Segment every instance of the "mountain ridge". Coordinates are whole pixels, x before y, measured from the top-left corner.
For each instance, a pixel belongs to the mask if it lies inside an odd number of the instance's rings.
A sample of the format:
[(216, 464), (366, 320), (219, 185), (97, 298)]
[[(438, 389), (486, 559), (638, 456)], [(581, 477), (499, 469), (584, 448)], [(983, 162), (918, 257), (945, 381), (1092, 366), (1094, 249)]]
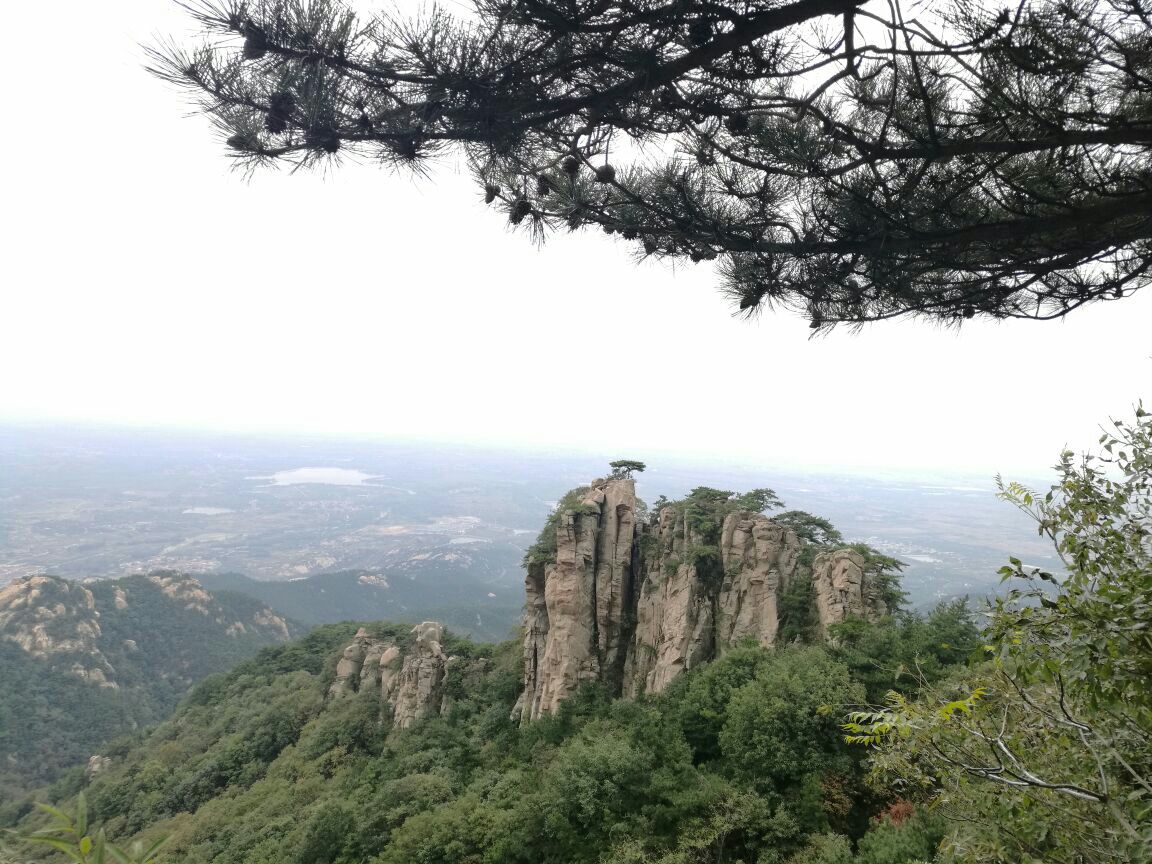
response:
[(48, 575), (22, 576), (0, 589), (0, 727), (0, 789), (8, 796), (32, 784), (49, 781), (71, 766), (83, 763), (104, 741), (166, 718), (192, 686), (209, 675), (226, 670), (266, 645), (287, 641), (299, 632), (297, 626), (255, 599), (240, 594), (208, 592), (195, 578), (170, 571), (158, 571), (144, 575), (78, 582)]

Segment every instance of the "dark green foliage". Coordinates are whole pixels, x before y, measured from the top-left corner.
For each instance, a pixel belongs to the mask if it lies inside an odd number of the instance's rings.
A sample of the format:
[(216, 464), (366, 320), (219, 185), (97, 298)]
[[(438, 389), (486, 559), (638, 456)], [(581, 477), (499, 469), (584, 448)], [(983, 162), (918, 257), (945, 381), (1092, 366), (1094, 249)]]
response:
[(0, 641), (0, 790), (0, 802), (35, 784), (57, 777), (68, 766), (83, 764), (99, 745), (131, 728), (133, 721), (133, 706), (117, 691), (97, 687), (63, 670), (54, 668), (46, 661), (30, 657), (15, 643)]
[(351, 812), (347, 808), (336, 802), (327, 802), (319, 807), (312, 815), (302, 840), (297, 850), (295, 859), (298, 864), (331, 864), (339, 859), (341, 853), (353, 836), (357, 826)]
[(854, 543), (847, 546), (861, 554), (865, 560), (864, 571), (871, 598), (880, 601), (889, 612), (902, 608), (908, 594), (900, 589), (900, 574), (906, 565), (901, 561), (886, 555), (863, 543)]
[[(776, 861), (838, 847), (833, 832), (852, 844), (870, 835), (869, 821), (889, 806), (864, 786), (858, 751), (845, 748), (836, 725), (844, 710), (862, 699), (865, 690), (842, 651), (795, 646), (772, 651), (749, 644), (677, 679), (662, 695), (634, 702), (610, 699), (603, 686), (587, 683), (552, 716), (521, 727), (508, 719), (519, 689), (520, 645), (483, 646), (446, 634), (444, 645), (463, 667), (449, 712), (397, 733), (381, 723), (378, 696), (370, 691), (331, 702), (324, 697), (339, 653), (356, 628), (351, 624), (319, 628), (295, 643), (267, 650), (232, 672), (203, 681), (173, 718), (147, 734), (108, 750), (116, 765), (87, 788), (94, 816), (115, 837), (171, 835), (170, 856), (183, 864), (361, 864), (639, 864), (712, 860), (698, 857), (722, 844), (727, 861)], [(403, 641), (407, 626), (373, 625), (379, 634)], [(896, 848), (887, 836), (871, 841), (876, 848)], [(878, 820), (872, 831), (891, 831)]]
[(857, 864), (913, 864), (930, 861), (934, 858), (947, 829), (946, 821), (939, 816), (931, 814), (923, 810), (917, 810), (911, 817), (904, 820), (895, 820), (886, 815), (878, 820), (874, 828), (860, 839), (856, 860)]
[(735, 497), (735, 504), (737, 509), (760, 513), (772, 509), (777, 509), (783, 507), (783, 503), (778, 498), (773, 490), (766, 488), (756, 488)]
[(772, 520), (791, 529), (802, 539), (808, 543), (823, 546), (837, 546), (843, 544), (843, 538), (840, 532), (826, 519), (808, 513), (804, 511), (793, 510), (773, 515)]
[(730, 513), (742, 511), (758, 512), (783, 506), (773, 491), (766, 488), (754, 489), (742, 494), (706, 487), (696, 487), (683, 500), (669, 501), (662, 496), (652, 508), (655, 515), (668, 506), (675, 509), (684, 519), (687, 528), (691, 533), (694, 542), (701, 546), (718, 546), (723, 519)]
[(696, 262), (718, 260), (725, 292), (743, 315), (781, 306), (805, 316), (813, 329), (914, 315), (957, 325), (977, 316), (1055, 319), (1087, 303), (1120, 299), (1147, 284), (1152, 263), (1152, 198), (1146, 175), (1152, 127), (1152, 83), (1147, 71), (1148, 12), (1143, 3), (1041, 0), (1012, 4), (938, 0), (928, 16), (892, 3), (863, 6), (862, 0), (796, 0), (766, 3), (561, 0), (479, 0), (462, 11), (392, 12), (331, 0), (223, 0), (189, 5), (205, 42), (187, 50), (173, 42), (154, 52), (156, 74), (185, 88), (211, 117), (232, 158), (250, 170), (274, 163), (325, 168), (345, 159), (411, 167), (439, 154), (470, 168), (489, 205), (538, 240), (549, 230), (599, 228), (630, 243), (638, 254)]
[(633, 472), (642, 472), (646, 470), (646, 463), (635, 460), (622, 459), (609, 462), (613, 477), (630, 477)]
[(560, 500), (546, 521), (534, 544), (529, 548), (524, 557), (524, 566), (529, 567), (535, 564), (544, 564), (554, 561), (557, 547), (556, 532), (564, 517), (581, 509), (581, 498), (589, 491), (589, 487), (583, 486), (571, 490)]
[(724, 577), (723, 564), (719, 547), (715, 545), (697, 545), (685, 550), (685, 563), (691, 564), (695, 569), (698, 580), (708, 594), (714, 595), (720, 590)]
[[(797, 641), (811, 643), (817, 640), (819, 622), (815, 604), (814, 591), (810, 575), (807, 571), (802, 571), (782, 589), (778, 602), (779, 627), (776, 640), (781, 644), (788, 644)], [(814, 547), (804, 547), (803, 552)]]
[(692, 749), (694, 762), (705, 762), (720, 759), (719, 733), (726, 723), (728, 706), (734, 692), (753, 681), (768, 662), (770, 655), (756, 646), (750, 645), (732, 649), (697, 673), (676, 679), (667, 690), (667, 697), (676, 707), (679, 721), (686, 741)]
[(905, 614), (887, 618), (877, 623), (871, 623), (859, 618), (852, 618), (828, 628), (834, 654), (852, 670), (853, 678), (865, 685), (868, 703), (882, 703), (888, 691), (916, 692), (920, 686), (940, 680), (948, 668), (964, 664), (981, 644), (975, 616), (964, 599), (938, 604), (926, 618)]
[(845, 774), (851, 770), (852, 759), (838, 732), (841, 715), (864, 702), (864, 688), (851, 680), (849, 667), (835, 660), (827, 650), (819, 646), (789, 647), (778, 650), (753, 681), (733, 693), (719, 738), (722, 754), (736, 769), (753, 783), (783, 792), (792, 790), (813, 774)]
[[(43, 580), (38, 585), (37, 606), (26, 610), (30, 616), (41, 608), (66, 610), (48, 621), (47, 633), (64, 644), (75, 639), (75, 628), (89, 619), (99, 624), (90, 648), (54, 652), (44, 657), (31, 656), (12, 642), (0, 638), (0, 805), (18, 797), (22, 791), (55, 779), (67, 768), (85, 763), (106, 741), (167, 717), (196, 681), (230, 668), (262, 647), (284, 639), (283, 622), (271, 622), (262, 603), (242, 595), (223, 592), (185, 597), (168, 593), (150, 577), (135, 576), (86, 584), (83, 588), (64, 580)], [(83, 680), (73, 672), (73, 666), (105, 671), (115, 688)], [(200, 591), (199, 586), (178, 574), (160, 573), (155, 578), (177, 579), (177, 587)], [(6, 625), (12, 632), (29, 625), (16, 612)], [(83, 590), (91, 591), (94, 607), (89, 609)]]

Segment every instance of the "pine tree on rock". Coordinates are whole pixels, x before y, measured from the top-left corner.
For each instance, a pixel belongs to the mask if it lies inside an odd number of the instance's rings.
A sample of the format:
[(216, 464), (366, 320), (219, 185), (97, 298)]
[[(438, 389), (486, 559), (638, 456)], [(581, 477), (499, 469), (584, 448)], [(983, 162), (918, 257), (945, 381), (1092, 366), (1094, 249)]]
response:
[(619, 236), (644, 256), (717, 261), (724, 289), (742, 315), (779, 306), (805, 314), (814, 329), (913, 315), (953, 324), (978, 316), (1053, 319), (1093, 301), (1121, 299), (1146, 283), (1152, 259), (1152, 13), (1141, 0), (1026, 0), (1002, 11), (964, 0), (911, 6), (855, 0), (773, 0), (769, 2), (646, 0), (474, 0), (474, 14), (460, 20), (437, 8), (418, 18), (359, 14), (333, 0), (207, 0), (190, 7), (207, 38), (199, 48), (156, 48), (153, 71), (190, 89), (219, 126), (232, 153), (246, 168), (283, 160), (306, 168), (355, 153), (396, 165), (416, 165), (453, 147), (464, 154), (491, 205), (538, 238), (551, 229), (595, 227)]

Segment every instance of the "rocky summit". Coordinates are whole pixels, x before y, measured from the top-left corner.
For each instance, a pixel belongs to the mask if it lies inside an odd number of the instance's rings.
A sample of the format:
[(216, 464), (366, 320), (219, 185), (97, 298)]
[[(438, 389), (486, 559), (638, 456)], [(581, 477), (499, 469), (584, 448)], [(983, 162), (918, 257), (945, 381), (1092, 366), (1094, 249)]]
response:
[(631, 477), (598, 479), (559, 509), (541, 538), (549, 554), (526, 559), (526, 599), (523, 620), (524, 688), (514, 714), (527, 721), (552, 712), (585, 681), (600, 681), (612, 694), (633, 697), (661, 691), (682, 672), (712, 659), (729, 647), (748, 639), (769, 647), (776, 642), (780, 624), (779, 600), (793, 580), (809, 580), (820, 632), (850, 616), (877, 618), (886, 611), (869, 584), (864, 558), (853, 549), (826, 549), (803, 563), (806, 544), (793, 530), (761, 513), (740, 509), (725, 513), (710, 527), (684, 507), (664, 506), (650, 519), (644, 518)]

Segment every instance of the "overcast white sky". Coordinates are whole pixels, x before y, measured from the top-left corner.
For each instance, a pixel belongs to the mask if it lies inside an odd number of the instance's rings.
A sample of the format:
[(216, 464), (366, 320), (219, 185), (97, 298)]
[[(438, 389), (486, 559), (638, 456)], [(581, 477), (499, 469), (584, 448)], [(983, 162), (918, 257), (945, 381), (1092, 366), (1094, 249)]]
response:
[(43, 9), (29, 2), (9, 8), (8, 43), (0, 58), (6, 82), (4, 284), (0, 302), (0, 420), (38, 420), (554, 446), (639, 455), (671, 451), (690, 457), (712, 454), (790, 466), (935, 468), (984, 474), (1043, 471), (1066, 443), (1079, 450), (1094, 444), (1099, 424), (1150, 393), (1152, 293), (1079, 312), (1063, 323), (971, 323), (959, 333), (900, 321), (811, 340), (804, 320), (779, 314), (751, 324), (732, 318), (707, 267), (636, 266), (626, 245), (595, 234), (554, 238), (540, 251), (483, 206), (469, 178), (447, 163), (427, 182), (352, 163), (329, 175), (262, 174), (249, 183), (231, 171), (222, 146), (175, 92), (143, 73), (140, 45), (155, 34), (187, 35), (189, 27), (168, 0), (69, 4), (66, 22), (44, 35)]

